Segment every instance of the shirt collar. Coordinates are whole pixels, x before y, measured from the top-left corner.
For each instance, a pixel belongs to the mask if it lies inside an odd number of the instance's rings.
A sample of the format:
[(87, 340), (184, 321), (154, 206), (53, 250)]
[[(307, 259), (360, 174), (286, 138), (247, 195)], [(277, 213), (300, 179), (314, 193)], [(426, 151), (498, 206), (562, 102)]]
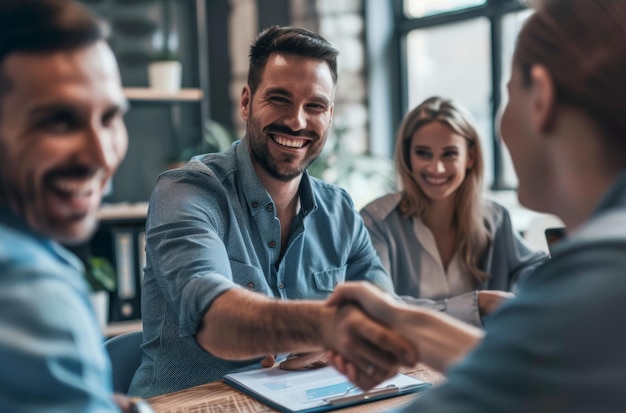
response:
[(312, 179), (306, 169), (303, 174), (299, 189), (300, 198), (301, 202), (301, 212), (304, 217), (317, 210), (317, 205), (312, 184)]
[(623, 171), (614, 182), (611, 187), (603, 197), (596, 207), (591, 217), (593, 217), (612, 209), (626, 205), (626, 171)]
[[(256, 174), (251, 158), (248, 143), (248, 137), (244, 136), (234, 148), (236, 155), (238, 167), (239, 180), (242, 184), (244, 196), (249, 209), (253, 215), (265, 208), (269, 205), (273, 205), (273, 201)], [(311, 179), (307, 171), (304, 171), (299, 188), (299, 193), (301, 205), (301, 215), (306, 216), (317, 209), (317, 204), (315, 198)]]
[(15, 213), (7, 206), (0, 206), (0, 224), (19, 232), (30, 238), (42, 247), (58, 257), (60, 259), (73, 267), (77, 270), (82, 272), (84, 268), (83, 264), (76, 256), (56, 242), (48, 238), (33, 230), (23, 218)]
[(49, 240), (38, 233), (32, 230), (25, 220), (20, 216), (13, 212), (13, 210), (7, 206), (2, 205), (4, 206), (0, 206), (0, 223), (18, 232), (24, 233), (26, 235), (34, 239), (38, 242), (44, 244), (48, 243)]

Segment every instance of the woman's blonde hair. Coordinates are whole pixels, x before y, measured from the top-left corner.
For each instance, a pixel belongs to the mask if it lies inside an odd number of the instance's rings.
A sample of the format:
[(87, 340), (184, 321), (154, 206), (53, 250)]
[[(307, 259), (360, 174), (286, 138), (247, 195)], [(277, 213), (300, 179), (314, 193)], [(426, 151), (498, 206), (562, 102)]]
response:
[(461, 256), (471, 274), (481, 283), (490, 276), (478, 268), (478, 262), (491, 242), (490, 234), (485, 222), (489, 218), (482, 200), (482, 189), (484, 165), (480, 140), (469, 115), (464, 108), (451, 100), (435, 96), (427, 99), (405, 116), (398, 130), (395, 155), (395, 163), (402, 187), (402, 197), (399, 208), (407, 219), (412, 216), (422, 217), (426, 215), (430, 206), (430, 201), (412, 175), (410, 159), (411, 142), (414, 135), (420, 128), (433, 122), (439, 122), (466, 139), (469, 153), (473, 154), (474, 165), (466, 171), (465, 179), (454, 195), (455, 207), (452, 224), (458, 229), (458, 239)]

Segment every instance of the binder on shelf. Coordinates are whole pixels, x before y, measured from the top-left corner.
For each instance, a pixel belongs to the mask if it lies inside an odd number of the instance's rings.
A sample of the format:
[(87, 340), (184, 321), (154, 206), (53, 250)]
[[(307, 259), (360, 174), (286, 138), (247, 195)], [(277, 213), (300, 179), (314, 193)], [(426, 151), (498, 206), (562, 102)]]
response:
[(145, 218), (136, 218), (105, 220), (101, 220), (99, 229), (91, 240), (91, 249), (92, 255), (107, 258), (115, 270), (117, 278), (117, 291), (110, 293), (109, 318), (110, 322), (124, 321), (141, 319), (141, 284), (143, 276), (143, 267), (145, 263), (145, 255), (143, 251), (145, 244)]
[[(135, 269), (134, 234), (132, 229), (115, 229), (113, 234), (115, 249), (116, 264), (117, 284), (117, 298), (124, 301), (131, 300), (135, 297), (137, 292), (136, 281), (137, 275)], [(133, 313), (132, 305), (126, 304), (121, 307), (121, 312), (124, 317), (130, 317)]]

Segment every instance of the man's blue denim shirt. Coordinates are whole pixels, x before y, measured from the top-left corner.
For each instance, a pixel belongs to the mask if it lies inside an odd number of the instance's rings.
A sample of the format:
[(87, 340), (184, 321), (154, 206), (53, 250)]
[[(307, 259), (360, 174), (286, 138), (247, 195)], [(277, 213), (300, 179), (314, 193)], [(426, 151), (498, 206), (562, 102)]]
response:
[(215, 298), (231, 288), (245, 288), (272, 297), (283, 299), (325, 299), (340, 282), (367, 279), (390, 293), (394, 288), (373, 248), (368, 233), (345, 190), (304, 174), (299, 188), (301, 208), (291, 227), (288, 244), (281, 259), (280, 223), (276, 216), (274, 203), (256, 175), (249, 153), (247, 138), (242, 138), (228, 152), (198, 156), (181, 169), (167, 171), (160, 176), (150, 202), (146, 231), (146, 259), (142, 295), (142, 314), (144, 331), (143, 362), (132, 382), (130, 394), (149, 397), (190, 387), (219, 379), (229, 372), (260, 367), (259, 361), (233, 362), (213, 357), (198, 346), (195, 337), (203, 316)]

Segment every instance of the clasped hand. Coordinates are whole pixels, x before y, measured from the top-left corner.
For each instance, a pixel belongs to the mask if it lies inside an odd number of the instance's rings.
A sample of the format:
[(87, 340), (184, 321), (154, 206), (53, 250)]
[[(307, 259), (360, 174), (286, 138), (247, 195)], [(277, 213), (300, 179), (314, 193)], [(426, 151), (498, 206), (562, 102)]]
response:
[(329, 350), (329, 362), (360, 388), (368, 390), (396, 374), (401, 366), (411, 367), (418, 363), (418, 352), (416, 347), (396, 331), (393, 325), (394, 303), (391, 297), (368, 283), (350, 283), (350, 285), (340, 285), (325, 304), (334, 311), (334, 322), (330, 323), (325, 341)]
[[(355, 282), (339, 286), (325, 304), (321, 303), (318, 328), (319, 340), (315, 340), (321, 351), (293, 354), (280, 364), (280, 368), (288, 370), (298, 370), (322, 367), (331, 364), (363, 390), (368, 390), (396, 374), (401, 366), (411, 367), (418, 363), (418, 352), (416, 346), (400, 334), (393, 324), (397, 303), (387, 294), (368, 283)], [(260, 363), (265, 367), (274, 366), (276, 359), (275, 355), (269, 355)]]

